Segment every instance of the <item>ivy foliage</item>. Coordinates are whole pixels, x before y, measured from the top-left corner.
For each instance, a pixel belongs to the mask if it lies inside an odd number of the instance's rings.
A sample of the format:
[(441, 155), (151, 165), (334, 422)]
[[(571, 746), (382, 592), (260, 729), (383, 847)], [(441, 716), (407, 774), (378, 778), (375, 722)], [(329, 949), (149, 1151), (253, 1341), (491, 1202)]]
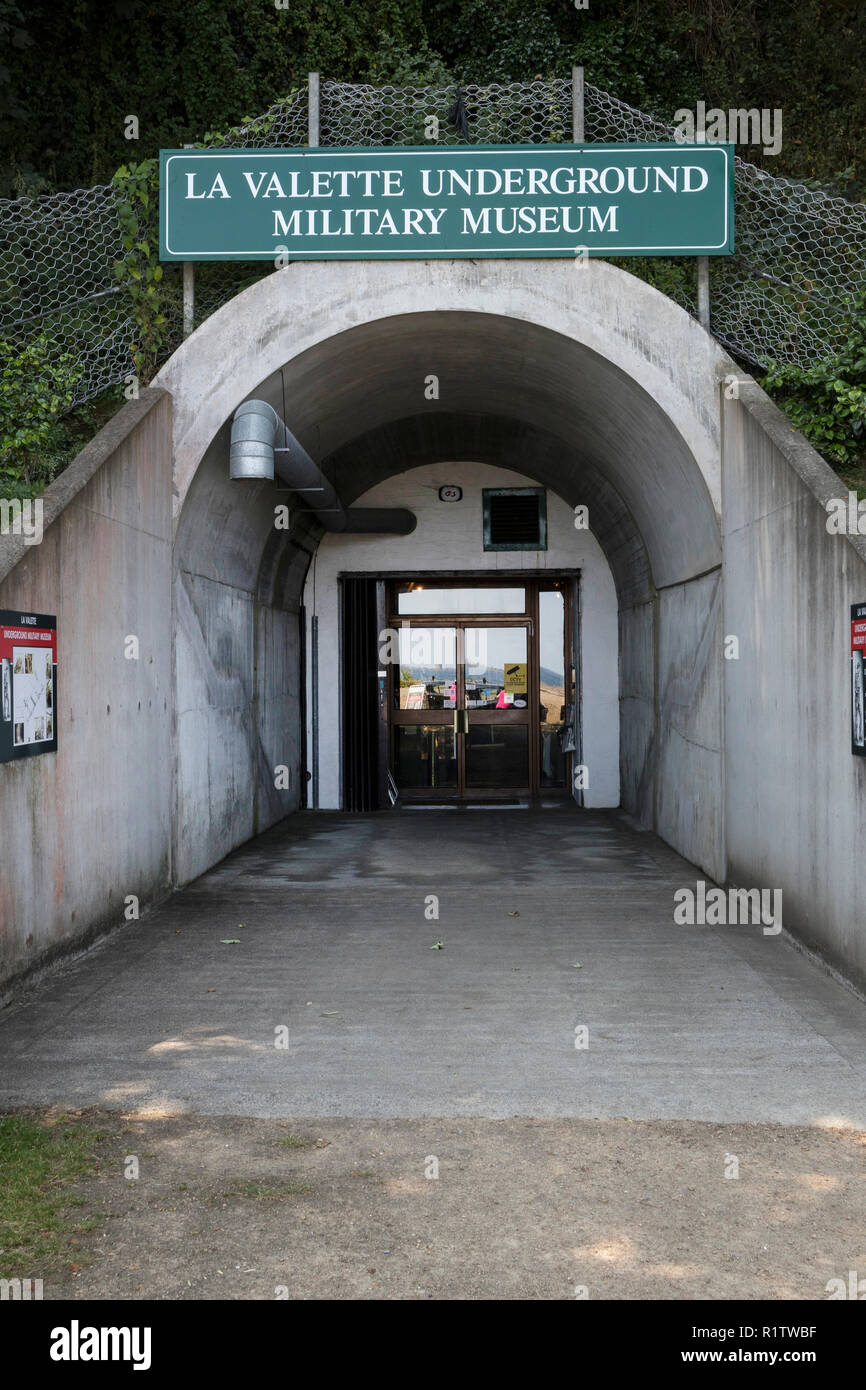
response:
[[(584, 64), (588, 81), (663, 119), (703, 99), (710, 106), (783, 108), (784, 142), (777, 158), (753, 148), (743, 152), (775, 173), (816, 182), (854, 199), (866, 196), (866, 84), (863, 79), (866, 7), (861, 0), (806, 0), (769, 6), (765, 0), (594, 0), (583, 10), (569, 0), (279, 0), (184, 0), (148, 0), (147, 5), (128, 0), (0, 0), (0, 197), (107, 182), (117, 167), (199, 138), (205, 130), (230, 128), (303, 83), (312, 69), (326, 78), (383, 83), (505, 82), (567, 74), (574, 64)], [(138, 116), (139, 139), (126, 140), (126, 116)]]
[(836, 355), (808, 369), (771, 363), (762, 383), (795, 425), (843, 476), (857, 482), (866, 462), (866, 295), (857, 304), (852, 329), (842, 350)]
[[(145, 5), (132, 0), (45, 0), (0, 0), (0, 39), (8, 32), (16, 46), (4, 100), (0, 97), (0, 197), (38, 190), (27, 186), (40, 179), (56, 190), (107, 182), (120, 165), (153, 157), (162, 149), (198, 140), (204, 131), (239, 125), (248, 113), (259, 114), (286, 92), (306, 82), (308, 70), (347, 80), (365, 80), (384, 33), (407, 52), (422, 51), (426, 38), (419, 0), (291, 0), (279, 9), (273, 0), (252, 4), (247, 0), (149, 0)], [(126, 140), (126, 116), (138, 117), (139, 140)]]
[(159, 187), (159, 163), (155, 158), (120, 167), (112, 180), (119, 193), (118, 213), (126, 256), (114, 263), (115, 276), (128, 294), (137, 328), (137, 338), (129, 345), (136, 373), (142, 381), (149, 381), (157, 366), (167, 334), (168, 319), (165, 300), (161, 287), (164, 271), (159, 259), (158, 209)]
[(63, 424), (60, 418), (74, 400), (74, 388), (81, 371), (69, 354), (62, 352), (50, 334), (42, 333), (22, 348), (0, 340), (0, 496), (22, 496), (41, 491), (62, 465)]

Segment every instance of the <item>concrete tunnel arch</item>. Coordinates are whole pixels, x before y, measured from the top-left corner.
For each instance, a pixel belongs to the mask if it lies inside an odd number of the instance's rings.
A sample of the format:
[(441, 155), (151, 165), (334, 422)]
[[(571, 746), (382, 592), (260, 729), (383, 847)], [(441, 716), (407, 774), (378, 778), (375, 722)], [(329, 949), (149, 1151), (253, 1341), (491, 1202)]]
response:
[[(387, 478), (426, 462), (492, 462), (534, 478), (573, 505), (583, 501), (617, 586), (619, 617), (622, 806), (710, 873), (723, 874), (720, 463), (719, 381), (734, 368), (728, 356), (686, 312), (640, 280), (603, 262), (495, 261), (304, 263), (266, 277), (215, 313), (167, 362), (157, 379), (173, 396), (175, 672), (174, 829), (176, 880), (183, 883), (298, 804), (301, 788), (275, 793), (272, 770), (299, 742), (297, 611), (319, 530), (299, 522), (289, 534), (274, 531), (272, 484), (231, 484), (227, 477), (228, 431), (236, 405), (255, 395), (271, 402), (332, 479), (347, 506)], [(439, 399), (425, 400), (423, 383), (431, 373), (439, 378)]]

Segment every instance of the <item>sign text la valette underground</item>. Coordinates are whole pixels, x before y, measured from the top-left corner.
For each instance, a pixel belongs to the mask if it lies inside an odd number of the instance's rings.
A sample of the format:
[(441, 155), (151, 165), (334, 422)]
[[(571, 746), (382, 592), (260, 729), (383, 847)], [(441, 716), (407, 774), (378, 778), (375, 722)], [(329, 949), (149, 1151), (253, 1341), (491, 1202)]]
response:
[(729, 145), (602, 145), (592, 146), (487, 146), (435, 148), (163, 151), (161, 155), (161, 258), (168, 260), (239, 260), (497, 256), (719, 255), (733, 252), (733, 151)]

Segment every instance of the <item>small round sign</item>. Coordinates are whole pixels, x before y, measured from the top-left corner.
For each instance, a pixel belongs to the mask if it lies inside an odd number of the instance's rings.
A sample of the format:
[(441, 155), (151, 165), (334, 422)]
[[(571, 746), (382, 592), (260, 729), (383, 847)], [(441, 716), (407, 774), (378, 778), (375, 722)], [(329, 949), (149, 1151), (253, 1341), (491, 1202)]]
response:
[(438, 496), (441, 501), (446, 502), (459, 502), (462, 498), (462, 487), (451, 485), (446, 485), (439, 488)]

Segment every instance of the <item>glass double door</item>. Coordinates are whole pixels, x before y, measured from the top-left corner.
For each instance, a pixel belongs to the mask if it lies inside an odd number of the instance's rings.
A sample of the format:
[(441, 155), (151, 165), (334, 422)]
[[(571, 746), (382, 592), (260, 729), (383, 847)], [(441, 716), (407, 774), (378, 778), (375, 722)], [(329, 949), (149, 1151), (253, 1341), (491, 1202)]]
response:
[(450, 799), (525, 794), (530, 792), (530, 738), (533, 716), (531, 620), (496, 621), (458, 620), (447, 622), (423, 619), (399, 627), (399, 673), (392, 690), (392, 759), (396, 781), (404, 795)]

